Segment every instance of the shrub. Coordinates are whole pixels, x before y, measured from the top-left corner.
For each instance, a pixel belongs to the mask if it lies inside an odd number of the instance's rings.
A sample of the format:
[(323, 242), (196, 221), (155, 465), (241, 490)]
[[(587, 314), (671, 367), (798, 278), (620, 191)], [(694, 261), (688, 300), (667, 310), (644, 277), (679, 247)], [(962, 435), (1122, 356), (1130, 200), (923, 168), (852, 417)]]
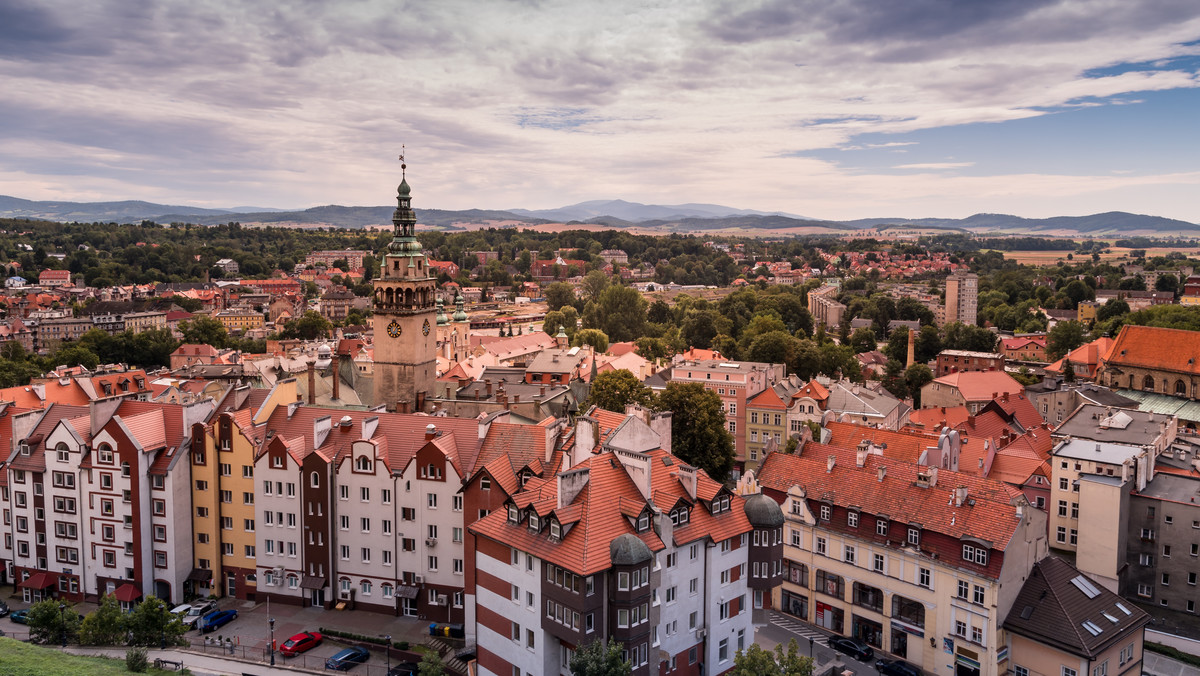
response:
[(139, 647), (132, 647), (127, 649), (126, 654), (126, 667), (130, 672), (137, 673), (144, 673), (149, 666), (149, 662), (146, 649)]

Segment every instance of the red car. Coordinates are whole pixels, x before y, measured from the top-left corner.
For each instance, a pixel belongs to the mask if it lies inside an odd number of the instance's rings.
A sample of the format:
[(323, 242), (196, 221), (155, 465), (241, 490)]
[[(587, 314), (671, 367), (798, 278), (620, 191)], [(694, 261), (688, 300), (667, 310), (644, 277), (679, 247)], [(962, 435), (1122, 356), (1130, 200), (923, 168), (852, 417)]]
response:
[(302, 632), (291, 637), (280, 646), (279, 653), (285, 656), (293, 656), (306, 651), (322, 643), (323, 638), (321, 634), (317, 632)]

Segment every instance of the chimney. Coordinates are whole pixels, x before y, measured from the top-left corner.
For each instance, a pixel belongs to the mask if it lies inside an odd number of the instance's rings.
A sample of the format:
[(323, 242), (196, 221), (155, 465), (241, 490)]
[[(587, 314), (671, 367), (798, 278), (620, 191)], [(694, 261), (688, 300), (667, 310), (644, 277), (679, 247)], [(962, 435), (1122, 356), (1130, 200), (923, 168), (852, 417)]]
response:
[(425, 440), (429, 441), (433, 439), (437, 436), (437, 432), (436, 425), (431, 423), (426, 426), (425, 436)]
[(1002, 401), (1006, 403), (1009, 401), (1009, 393), (1005, 391), (1002, 395)]
[(908, 339), (907, 352), (906, 367), (911, 367), (915, 362), (915, 332), (911, 327), (908, 332)]
[(492, 385), (490, 379), (485, 379), (485, 387), (486, 395), (489, 399), (492, 395)]
[(425, 410), (426, 394), (424, 391), (416, 392), (416, 407), (415, 412), (421, 412)]
[(856, 467), (861, 468), (865, 466), (866, 458), (869, 453), (869, 449), (866, 442), (865, 441), (860, 443), (856, 451)]
[(308, 400), (309, 405), (315, 405), (315, 392), (316, 388), (315, 379), (315, 361), (308, 361), (307, 364)]
[(932, 487), (936, 486), (938, 475), (938, 467), (934, 466), (929, 468), (929, 486)]
[(685, 465), (680, 465), (678, 471), (678, 477), (681, 484), (682, 484), (690, 499), (694, 501), (697, 495), (697, 477), (695, 468)]
[(545, 385), (541, 385), (540, 390), (540, 396), (543, 397), (546, 395), (546, 387)]
[(836, 464), (836, 455), (829, 455), (827, 458), (827, 473), (831, 473)]
[(398, 413), (407, 414), (409, 413), (410, 402), (406, 400), (399, 400), (396, 406), (396, 410)]
[(960, 486), (955, 489), (954, 498), (954, 503), (955, 507), (962, 507), (968, 495), (968, 488), (965, 486)]
[(881, 482), (885, 479), (887, 469), (886, 466), (879, 466), (877, 473), (879, 482)]
[(333, 359), (332, 380), (332, 399), (335, 401), (339, 400), (340, 388), (340, 377), (341, 355), (340, 353), (334, 355)]

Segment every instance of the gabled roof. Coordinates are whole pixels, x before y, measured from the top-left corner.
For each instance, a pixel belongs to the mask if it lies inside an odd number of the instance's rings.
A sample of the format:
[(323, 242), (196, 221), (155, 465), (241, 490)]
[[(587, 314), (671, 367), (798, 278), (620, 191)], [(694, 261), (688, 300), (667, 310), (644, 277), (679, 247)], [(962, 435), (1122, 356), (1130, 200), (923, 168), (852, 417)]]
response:
[[(917, 485), (919, 466), (899, 459), (868, 454), (863, 467), (856, 467), (856, 451), (809, 442), (800, 454), (770, 453), (758, 472), (759, 483), (763, 488), (785, 493), (793, 486), (804, 488), (808, 500), (823, 501), (845, 507), (853, 506), (867, 513), (882, 516), (901, 523), (919, 523), (923, 529), (937, 532), (956, 539), (973, 538), (984, 540), (997, 550), (1004, 551), (1020, 523), (1013, 503), (1021, 492), (998, 481), (940, 469), (935, 487), (925, 488)], [(969, 500), (958, 507), (953, 506), (954, 489), (960, 486), (967, 487)], [(835, 462), (831, 472), (828, 467), (828, 456), (834, 456)], [(880, 467), (887, 468), (882, 481), (878, 476)]]
[(1163, 370), (1200, 376), (1200, 364), (1196, 361), (1200, 352), (1200, 332), (1187, 330), (1131, 325), (1123, 326), (1105, 360), (1108, 364), (1157, 370)]
[(957, 389), (964, 399), (970, 402), (990, 400), (1003, 393), (1015, 394), (1024, 392), (1024, 387), (1009, 375), (1001, 371), (974, 371), (970, 372), (957, 372), (937, 378), (932, 382)]
[(859, 443), (865, 440), (874, 446), (882, 448), (885, 457), (898, 459), (910, 463), (916, 463), (924, 449), (938, 445), (938, 435), (933, 433), (910, 431), (893, 431), (880, 428), (874, 428), (847, 422), (830, 422), (824, 426), (831, 434), (827, 442), (829, 446), (856, 452)]
[(1051, 556), (1036, 563), (1017, 596), (1003, 628), (1065, 652), (1088, 658), (1094, 657), (1118, 640), (1125, 640), (1135, 631), (1149, 622), (1150, 617), (1136, 605), (1127, 601), (1083, 575), (1080, 571), (1061, 559)]

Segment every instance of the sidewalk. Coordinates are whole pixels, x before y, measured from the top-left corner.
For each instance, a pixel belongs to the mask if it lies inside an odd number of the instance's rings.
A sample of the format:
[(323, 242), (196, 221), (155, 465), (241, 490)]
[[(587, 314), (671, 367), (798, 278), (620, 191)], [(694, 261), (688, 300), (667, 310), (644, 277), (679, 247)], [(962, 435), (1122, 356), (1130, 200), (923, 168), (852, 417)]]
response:
[[(205, 655), (183, 650), (166, 650), (150, 649), (147, 653), (151, 663), (158, 658), (181, 662), (196, 676), (293, 676), (297, 674), (316, 673), (320, 672), (298, 669), (286, 666), (273, 667), (255, 662), (239, 660), (234, 658)], [(67, 653), (82, 655), (104, 656), (124, 660), (126, 648), (91, 648), (72, 646), (65, 649)]]
[(1164, 655), (1146, 650), (1143, 654), (1143, 672), (1157, 676), (1200, 676), (1200, 668), (1175, 660)]

